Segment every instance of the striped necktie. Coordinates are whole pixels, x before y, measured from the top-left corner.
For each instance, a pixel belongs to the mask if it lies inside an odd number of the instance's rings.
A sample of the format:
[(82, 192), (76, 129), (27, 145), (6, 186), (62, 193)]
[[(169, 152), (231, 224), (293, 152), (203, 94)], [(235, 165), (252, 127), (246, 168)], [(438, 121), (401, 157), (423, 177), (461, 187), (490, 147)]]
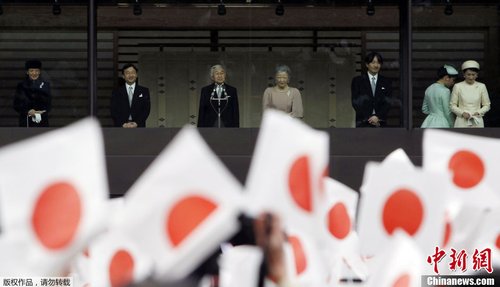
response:
[(371, 87), (373, 96), (375, 96), (376, 86), (375, 78), (376, 77), (372, 76), (371, 81)]
[(129, 86), (128, 93), (129, 105), (131, 106), (133, 95), (133, 87), (131, 86)]

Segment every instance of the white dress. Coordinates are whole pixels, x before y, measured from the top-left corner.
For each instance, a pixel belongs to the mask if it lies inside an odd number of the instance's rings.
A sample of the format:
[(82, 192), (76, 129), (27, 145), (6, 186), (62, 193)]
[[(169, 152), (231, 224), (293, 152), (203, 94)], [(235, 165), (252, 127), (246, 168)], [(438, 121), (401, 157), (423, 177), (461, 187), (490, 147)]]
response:
[[(475, 82), (471, 85), (463, 81), (454, 85), (451, 96), (450, 107), (451, 110), (456, 116), (454, 127), (464, 128), (465, 127), (484, 127), (483, 117), (485, 113), (489, 111), (491, 103), (489, 97), (486, 87), (483, 83)], [(464, 112), (467, 112), (473, 117), (468, 120), (461, 116)], [(477, 112), (480, 116), (472, 116), (472, 115)]]

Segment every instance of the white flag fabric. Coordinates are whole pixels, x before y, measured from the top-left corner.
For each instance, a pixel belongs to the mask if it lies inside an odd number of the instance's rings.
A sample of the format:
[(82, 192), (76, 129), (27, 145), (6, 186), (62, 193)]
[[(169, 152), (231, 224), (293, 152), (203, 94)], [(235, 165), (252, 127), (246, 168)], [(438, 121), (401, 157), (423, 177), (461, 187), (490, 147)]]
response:
[(447, 131), (431, 129), (426, 129), (424, 133), (423, 142), (423, 168), (428, 170), (445, 171), (453, 173), (450, 179), (450, 186), (453, 193), (453, 198), (459, 198), (465, 205), (473, 205), (479, 208), (496, 208), (500, 207), (500, 193), (495, 188), (497, 184), (497, 175), (500, 171), (500, 161), (493, 155), (497, 154), (500, 147), (500, 140), (496, 139), (461, 134)]
[(361, 249), (362, 255), (369, 256), (376, 255), (389, 243), (391, 235), (397, 230), (403, 230), (415, 240), (423, 252), (431, 254), (434, 247), (441, 244), (444, 232), (445, 208), (443, 204), (447, 199), (446, 187), (447, 183), (446, 174), (427, 171), (417, 168), (411, 170), (403, 167), (395, 162), (390, 164), (386, 163), (381, 164), (371, 162), (366, 165), (361, 194), (361, 201), (359, 213), (359, 234), (361, 242)]
[[(356, 211), (358, 200), (358, 193), (353, 190), (349, 187), (331, 178), (324, 178), (325, 192), (325, 198), (323, 202), (320, 206), (320, 217), (322, 221), (321, 230), (324, 234), (325, 241), (320, 243), (318, 247), (325, 263), (331, 275), (339, 274), (342, 260), (350, 259), (357, 256), (360, 261), (359, 245), (355, 233)], [(354, 266), (358, 262), (354, 259)]]
[(254, 246), (243, 245), (239, 246), (226, 248), (226, 251), (220, 256), (219, 287), (232, 287), (236, 286), (241, 287), (254, 287), (258, 285), (259, 272), (263, 258), (262, 248)]
[(466, 249), (470, 248), (472, 243), (476, 240), (478, 231), (485, 216), (485, 211), (483, 211), (474, 206), (468, 205), (458, 201), (452, 201), (447, 203), (447, 209), (445, 225), (445, 233), (443, 239), (443, 243), (440, 247), (445, 248)]
[(327, 286), (328, 282), (328, 272), (326, 269), (325, 263), (320, 255), (314, 240), (305, 233), (297, 229), (290, 229), (286, 231), (288, 236), (285, 246), (285, 252), (288, 264), (287, 265), (287, 273), (292, 282), (296, 282), (297, 286), (308, 287), (320, 287)]
[(384, 159), (383, 163), (392, 162), (396, 161), (400, 163), (409, 168), (414, 168), (414, 166), (410, 159), (406, 153), (402, 148), (398, 148), (392, 152)]
[(421, 287), (421, 282), (422, 268), (425, 263), (425, 259), (418, 247), (408, 235), (402, 232), (396, 232), (391, 241), (390, 247), (386, 249), (383, 256), (378, 256), (374, 258), (376, 267), (373, 271), (366, 285), (368, 287)]
[(85, 119), (69, 126), (5, 147), (0, 150), (0, 208), (2, 224), (2, 236), (16, 236), (23, 244), (28, 256), (20, 259), (25, 263), (18, 266), (0, 254), (0, 269), (5, 274), (22, 274), (34, 276), (57, 275), (72, 256), (82, 249), (91, 237), (102, 230), (103, 214), (104, 207), (108, 194), (103, 142), (99, 123), (92, 119)]
[(336, 252), (341, 253), (342, 251), (342, 243), (348, 241), (354, 229), (356, 220), (356, 210), (358, 202), (358, 193), (353, 190), (349, 187), (331, 178), (325, 178), (325, 199), (321, 206), (321, 217), (323, 221), (322, 225), (327, 234), (329, 239), (328, 242), (331, 247), (333, 247)]
[(326, 133), (314, 130), (298, 120), (290, 117), (284, 113), (270, 109), (265, 111), (260, 131), (246, 183), (247, 212), (255, 216), (264, 211), (271, 211), (278, 214), (283, 220), (285, 226), (299, 226), (305, 230), (314, 237), (320, 237), (318, 227), (319, 222), (319, 205), (323, 196), (323, 179), (327, 173), (329, 140)]
[(125, 206), (116, 227), (140, 246), (141, 250), (153, 258), (155, 265), (155, 276), (158, 280), (171, 281), (182, 278), (192, 271), (207, 257), (218, 249), (220, 243), (229, 238), (238, 230), (238, 217), (240, 211), (242, 187), (232, 175), (210, 150), (198, 133), (196, 129), (188, 126), (181, 130), (164, 151), (154, 161), (126, 194)]
[(481, 224), (479, 226), (479, 231), (475, 235), (475, 241), (469, 249), (469, 255), (473, 255), (474, 249), (481, 251), (487, 248), (491, 249), (491, 265), (497, 268), (500, 268), (500, 210), (495, 210), (489, 211), (483, 219)]
[(152, 259), (143, 252), (136, 243), (130, 240), (123, 234), (111, 231), (98, 237), (91, 245), (89, 249), (90, 279), (90, 286), (115, 287), (121, 287), (128, 286), (132, 283), (140, 282), (147, 278), (153, 271)]

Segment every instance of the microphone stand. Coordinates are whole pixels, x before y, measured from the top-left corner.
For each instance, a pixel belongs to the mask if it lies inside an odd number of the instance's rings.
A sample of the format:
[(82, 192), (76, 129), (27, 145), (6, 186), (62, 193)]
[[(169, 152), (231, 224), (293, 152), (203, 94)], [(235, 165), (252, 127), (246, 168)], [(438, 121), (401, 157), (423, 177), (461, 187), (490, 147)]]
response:
[[(215, 98), (216, 91), (217, 85), (216, 85), (211, 95), (210, 102), (211, 100), (211, 105), (214, 110), (217, 114), (217, 127), (221, 129), (221, 113), (227, 108), (228, 104), (228, 99), (229, 101), (230, 96), (228, 96), (226, 90), (225, 91), (224, 85), (221, 85), (222, 90), (220, 94)], [(217, 100), (217, 108), (213, 107), (212, 101), (214, 101)], [(226, 101), (225, 105), (224, 106), (221, 111), (221, 101)], [(224, 97), (220, 97), (223, 95), (224, 93)]]

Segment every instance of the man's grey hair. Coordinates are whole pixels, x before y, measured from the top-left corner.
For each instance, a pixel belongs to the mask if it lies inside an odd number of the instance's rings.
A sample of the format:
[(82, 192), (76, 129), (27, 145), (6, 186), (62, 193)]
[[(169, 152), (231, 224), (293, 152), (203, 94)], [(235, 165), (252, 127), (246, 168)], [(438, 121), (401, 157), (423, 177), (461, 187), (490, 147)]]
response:
[(210, 69), (210, 78), (213, 79), (214, 77), (214, 75), (215, 71), (220, 70), (224, 71), (224, 72), (226, 71), (224, 66), (220, 65), (221, 64), (217, 64), (213, 66)]

